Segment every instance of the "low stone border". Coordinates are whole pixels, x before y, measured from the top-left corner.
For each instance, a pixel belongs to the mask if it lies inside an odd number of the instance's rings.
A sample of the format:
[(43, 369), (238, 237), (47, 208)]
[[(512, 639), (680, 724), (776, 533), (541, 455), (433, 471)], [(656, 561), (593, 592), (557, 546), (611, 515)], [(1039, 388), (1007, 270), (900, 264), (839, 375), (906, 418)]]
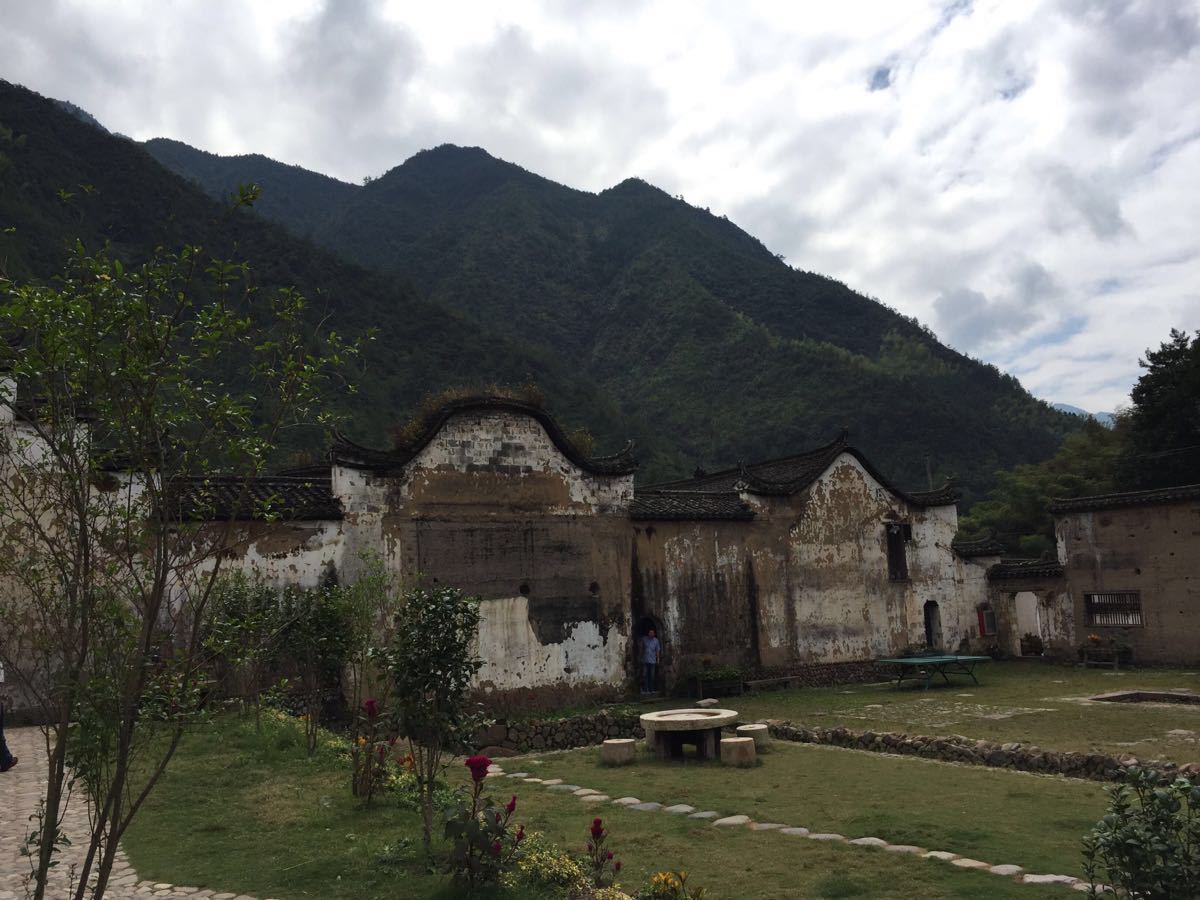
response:
[(1104, 754), (1054, 751), (1016, 742), (997, 743), (958, 736), (930, 736), (888, 732), (858, 731), (839, 726), (833, 728), (811, 727), (784, 722), (768, 724), (771, 735), (781, 740), (904, 755), (911, 755), (940, 760), (1103, 781), (1121, 781), (1128, 769), (1135, 767), (1153, 770), (1168, 776), (1183, 776), (1200, 783), (1200, 764), (1192, 763), (1181, 765), (1159, 760), (1141, 761), (1130, 755), (1117, 757)]
[(516, 753), (525, 753), (537, 750), (563, 750), (600, 744), (608, 738), (643, 738), (644, 732), (637, 714), (613, 714), (606, 710), (595, 713), (564, 718), (510, 722), (499, 720), (474, 736), (474, 747), (487, 751), (498, 748)]
[[(947, 863), (959, 868), (982, 870), (1023, 884), (1038, 885), (1056, 884), (1071, 888), (1082, 893), (1090, 890), (1089, 883), (1074, 876), (1028, 873), (1023, 867), (1012, 864), (994, 864), (962, 856), (948, 851), (930, 850), (912, 845), (891, 843), (878, 837), (863, 837), (851, 839), (836, 833), (814, 831), (807, 828), (776, 823), (758, 823), (745, 814), (724, 814), (711, 810), (696, 812), (692, 806), (681, 803), (667, 805), (657, 802), (646, 802), (631, 796), (613, 799), (597, 790), (564, 783), (561, 779), (539, 779), (524, 771), (508, 773), (497, 763), (493, 763), (486, 774), (490, 778), (506, 778), (539, 785), (547, 791), (570, 794), (586, 805), (605, 803), (640, 812), (658, 812), (703, 822), (712, 827), (727, 829), (744, 828), (754, 832), (766, 832), (817, 841), (838, 843), (879, 852), (902, 854)], [(1100, 893), (1112, 892), (1105, 885), (1096, 885)]]

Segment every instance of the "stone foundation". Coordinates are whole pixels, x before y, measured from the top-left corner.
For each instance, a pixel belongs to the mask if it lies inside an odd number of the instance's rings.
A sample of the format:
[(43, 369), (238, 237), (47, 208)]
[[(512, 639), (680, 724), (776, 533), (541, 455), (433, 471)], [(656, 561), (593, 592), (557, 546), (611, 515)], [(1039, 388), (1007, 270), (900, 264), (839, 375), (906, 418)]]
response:
[(610, 738), (643, 738), (644, 734), (637, 714), (611, 714), (607, 710), (596, 713), (565, 718), (510, 722), (499, 720), (474, 736), (473, 744), (475, 748), (496, 747), (521, 753), (543, 750), (558, 750), (597, 745)]
[(886, 732), (857, 731), (841, 727), (830, 728), (810, 727), (788, 723), (770, 723), (770, 734), (777, 739), (894, 754), (911, 755), (940, 760), (1103, 781), (1121, 781), (1127, 769), (1135, 767), (1153, 770), (1169, 776), (1184, 776), (1200, 784), (1200, 762), (1181, 765), (1160, 760), (1141, 761), (1131, 756), (1116, 757), (1097, 753), (1060, 752), (1014, 742), (1003, 744), (957, 736), (928, 736)]

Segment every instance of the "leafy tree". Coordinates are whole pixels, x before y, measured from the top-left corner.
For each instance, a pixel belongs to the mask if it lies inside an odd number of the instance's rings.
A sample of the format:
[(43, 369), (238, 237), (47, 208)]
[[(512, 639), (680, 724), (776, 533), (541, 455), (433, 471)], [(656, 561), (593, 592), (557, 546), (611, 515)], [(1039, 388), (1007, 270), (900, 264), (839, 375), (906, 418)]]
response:
[(473, 678), (483, 664), (473, 649), (480, 619), (479, 598), (467, 597), (460, 589), (445, 587), (430, 589), (419, 587), (404, 593), (396, 621), (396, 630), (391, 646), (377, 654), (380, 663), (391, 673), (400, 734), (406, 738), (413, 757), (423, 820), (423, 839), (427, 856), (431, 853), (437, 779), (454, 758), (465, 749), (469, 738), (483, 723), (478, 707), (471, 707), (468, 700)]
[(281, 614), (286, 624), (281, 641), (281, 652), (297, 669), (306, 737), (306, 747), (309, 757), (315, 753), (321, 724), (330, 701), (341, 697), (341, 680), (352, 646), (352, 610), (345, 591), (331, 576), (317, 589), (285, 588), (280, 599)]
[(254, 711), (256, 730), (261, 731), (261, 698), (266, 686), (267, 676), (276, 658), (285, 628), (277, 592), (265, 583), (253, 579), (243, 572), (237, 571), (222, 576), (214, 591), (205, 646), (228, 671), (227, 689), (231, 688), (242, 707), (248, 702)]
[(1131, 392), (1133, 407), (1129, 415), (1128, 445), (1121, 459), (1119, 476), (1124, 486), (1133, 489), (1147, 489), (1200, 481), (1200, 330), (1191, 339), (1185, 331), (1171, 329), (1169, 340), (1161, 344), (1158, 350), (1148, 350), (1139, 365), (1145, 370)]
[[(335, 335), (321, 335), (310, 324), (304, 298), (293, 290), (252, 292), (246, 266), (214, 260), (191, 246), (177, 253), (159, 252), (146, 264), (128, 268), (105, 252), (89, 255), (79, 245), (55, 286), (0, 282), (0, 438), (0, 658), (45, 724), (49, 755), (43, 811), (30, 847), (35, 898), (46, 897), (71, 770), (79, 774), (94, 809), (93, 827), (73, 895), (82, 900), (94, 875), (93, 898), (104, 896), (120, 838), (166, 769), (185, 727), (202, 714), (200, 688), (212, 597), (223, 555), (234, 543), (234, 518), (280, 513), (277, 503), (250, 503), (247, 485), (265, 466), (285, 427), (318, 420), (321, 395), (331, 371), (349, 354)], [(210, 524), (216, 485), (229, 494), (228, 522)]]
[(1113, 489), (1114, 466), (1121, 448), (1122, 425), (1112, 431), (1094, 421), (1088, 421), (1081, 431), (1067, 437), (1058, 453), (1042, 463), (1019, 466), (1010, 471), (997, 473), (997, 486), (982, 500), (973, 505), (969, 514), (960, 519), (960, 530), (967, 538), (993, 535), (1015, 553), (1035, 557), (1054, 552), (1056, 543), (1053, 516), (1049, 509), (1054, 499), (1108, 492)]

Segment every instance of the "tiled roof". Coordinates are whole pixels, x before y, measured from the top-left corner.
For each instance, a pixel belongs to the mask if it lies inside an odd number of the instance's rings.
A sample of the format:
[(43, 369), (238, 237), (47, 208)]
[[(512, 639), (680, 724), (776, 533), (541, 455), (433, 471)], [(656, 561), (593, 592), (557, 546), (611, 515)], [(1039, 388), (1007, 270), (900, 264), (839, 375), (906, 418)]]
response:
[(1179, 502), (1200, 499), (1200, 483), (1158, 489), (1090, 496), (1070, 499), (1060, 499), (1053, 502), (1050, 510), (1055, 513), (1064, 513)]
[(514, 399), (484, 396), (450, 400), (429, 418), (420, 437), (403, 449), (375, 450), (355, 443), (336, 432), (330, 458), (333, 462), (353, 468), (384, 472), (399, 469), (418, 455), (433, 439), (451, 417), (458, 414), (481, 411), (513, 412), (529, 416), (540, 423), (557, 449), (579, 468), (596, 475), (617, 476), (631, 475), (637, 468), (637, 461), (632, 454), (633, 443), (629, 442), (617, 453), (605, 456), (588, 456), (580, 452), (565, 434), (555, 420), (541, 407)]
[(952, 549), (955, 554), (963, 558), (994, 556), (1003, 556), (1007, 551), (1004, 545), (991, 536), (972, 540), (963, 540), (956, 537), (952, 543)]
[(261, 519), (268, 515), (284, 520), (337, 520), (342, 518), (342, 508), (332, 492), (328, 471), (323, 478), (267, 476), (247, 480), (236, 476), (197, 476), (178, 479), (176, 495), (181, 518), (190, 521), (212, 521)]
[(908, 492), (893, 486), (869, 461), (862, 453), (847, 443), (847, 432), (843, 430), (834, 440), (823, 446), (807, 452), (748, 465), (740, 464), (735, 467), (682, 480), (651, 485), (645, 490), (668, 491), (743, 492), (767, 496), (790, 496), (807, 488), (843, 453), (853, 456), (872, 477), (892, 493), (914, 506), (929, 507), (955, 504), (961, 495), (950, 479), (942, 487), (929, 491)]
[(1007, 560), (997, 564), (988, 569), (987, 576), (989, 580), (1032, 579), (1054, 579), (1061, 578), (1064, 573), (1062, 564), (1054, 560)]
[(636, 520), (746, 520), (754, 518), (754, 511), (734, 492), (727, 492), (638, 490), (630, 506), (630, 518)]

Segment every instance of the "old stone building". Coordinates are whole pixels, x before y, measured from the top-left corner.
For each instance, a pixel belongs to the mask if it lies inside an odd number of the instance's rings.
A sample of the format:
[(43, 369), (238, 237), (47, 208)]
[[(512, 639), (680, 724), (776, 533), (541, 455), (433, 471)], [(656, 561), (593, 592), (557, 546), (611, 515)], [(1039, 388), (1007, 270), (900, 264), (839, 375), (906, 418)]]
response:
[(312, 468), (263, 483), (260, 489), (284, 492), (299, 514), (282, 524), (247, 523), (240, 564), (278, 583), (316, 584), (331, 568), (352, 579), (361, 548), (378, 549), (400, 585), (423, 578), (463, 588), (484, 598), (479, 647), (486, 664), (479, 677), (483, 687), (501, 691), (532, 687), (572, 689), (621, 684), (633, 674), (636, 639), (653, 625), (664, 639), (664, 687), (701, 662), (732, 663), (750, 671), (855, 663), (927, 643), (952, 650), (975, 639), (979, 605), (986, 600), (984, 573), (990, 560), (958, 555), (952, 545), (958, 522), (953, 489), (909, 493), (891, 485), (842, 435), (821, 448), (789, 457), (635, 491), (630, 449), (605, 458), (581, 455), (542, 408), (509, 399), (481, 398), (449, 402), (405, 451), (374, 450), (337, 438), (327, 467)]
[(1094, 634), (1104, 646), (1114, 641), (1130, 648), (1134, 662), (1191, 665), (1200, 662), (1200, 483), (1165, 489), (1094, 496), (1062, 501), (1054, 507), (1058, 551), (1057, 560), (1000, 563), (989, 569), (990, 592), (1002, 643), (1017, 649), (1022, 634), (1038, 633), (1046, 647), (1063, 656), (1074, 656), (1077, 648)]

